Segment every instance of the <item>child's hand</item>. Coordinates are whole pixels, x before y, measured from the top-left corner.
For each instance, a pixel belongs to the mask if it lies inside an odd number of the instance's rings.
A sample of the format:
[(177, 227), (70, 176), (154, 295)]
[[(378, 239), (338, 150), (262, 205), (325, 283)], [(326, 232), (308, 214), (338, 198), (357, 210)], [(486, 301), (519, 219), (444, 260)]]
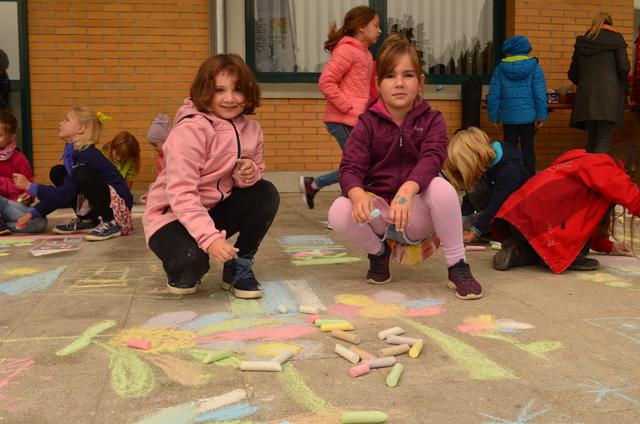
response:
[(236, 164), (236, 168), (239, 175), (242, 179), (244, 183), (250, 184), (255, 181), (256, 175), (256, 171), (251, 160), (247, 159), (239, 159)]
[(223, 238), (218, 238), (209, 246), (208, 251), (209, 256), (221, 263), (223, 263), (229, 260), (234, 259), (237, 255), (238, 249), (234, 247), (230, 244)]
[(409, 222), (413, 195), (409, 193), (405, 193), (399, 191), (391, 202), (389, 213), (389, 219), (394, 223), (397, 230), (404, 231)]
[(31, 198), (28, 193), (27, 194), (26, 192), (19, 195), (16, 200), (17, 202), (22, 204), (26, 206), (28, 206), (30, 205), (32, 201)]
[(21, 229), (25, 228), (28, 223), (32, 218), (32, 217), (31, 213), (26, 213), (18, 218), (16, 222), (16, 229)]
[(631, 247), (631, 246), (623, 242), (616, 242), (613, 247), (610, 253), (611, 255), (628, 256), (632, 256), (633, 254)]
[(544, 122), (545, 121), (536, 120), (535, 123), (535, 128), (538, 129), (543, 126)]
[(350, 196), (353, 204), (352, 209), (352, 219), (358, 223), (367, 223), (371, 218), (370, 214), (372, 209), (372, 205), (371, 198), (366, 194), (362, 191), (363, 192), (354, 196)]
[(28, 190), (31, 183), (24, 175), (16, 173), (13, 173), (13, 182), (16, 187), (22, 190)]
[(468, 230), (463, 232), (463, 242), (466, 243), (470, 243), (478, 239), (478, 235), (472, 230)]

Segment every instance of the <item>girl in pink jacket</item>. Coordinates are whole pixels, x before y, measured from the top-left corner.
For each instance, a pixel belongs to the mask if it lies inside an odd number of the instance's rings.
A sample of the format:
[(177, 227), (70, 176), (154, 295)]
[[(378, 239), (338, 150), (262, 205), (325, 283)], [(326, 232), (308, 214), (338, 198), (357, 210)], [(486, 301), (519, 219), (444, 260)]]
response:
[[(196, 286), (208, 271), (210, 257), (223, 263), (222, 289), (230, 290), (238, 298), (258, 298), (262, 296), (261, 288), (252, 271), (253, 259), (276, 214), (279, 204), (279, 195), (274, 185), (261, 178), (264, 170), (263, 149), (263, 134), (259, 124), (245, 117), (259, 106), (259, 88), (255, 78), (240, 56), (233, 54), (214, 55), (201, 65), (190, 89), (190, 95), (176, 113), (173, 128), (163, 146), (165, 166), (149, 191), (143, 222), (147, 244), (162, 262), (168, 277), (167, 285), (170, 292), (177, 294), (191, 294), (196, 292)], [(225, 240), (239, 232), (235, 246)]]
[[(367, 6), (358, 6), (348, 11), (345, 16), (343, 26), (338, 30), (335, 23), (331, 26), (325, 46), (325, 50), (332, 54), (319, 79), (319, 88), (327, 101), (323, 120), (329, 133), (336, 139), (342, 150), (358, 118), (365, 110), (370, 97), (375, 97), (375, 93), (371, 93), (371, 81), (374, 76), (373, 58), (368, 46), (375, 44), (381, 32), (379, 25), (380, 20), (375, 10)], [(314, 209), (314, 197), (321, 188), (339, 182), (339, 171), (334, 171), (315, 178), (299, 176), (299, 187), (303, 195), (303, 200), (310, 209)]]

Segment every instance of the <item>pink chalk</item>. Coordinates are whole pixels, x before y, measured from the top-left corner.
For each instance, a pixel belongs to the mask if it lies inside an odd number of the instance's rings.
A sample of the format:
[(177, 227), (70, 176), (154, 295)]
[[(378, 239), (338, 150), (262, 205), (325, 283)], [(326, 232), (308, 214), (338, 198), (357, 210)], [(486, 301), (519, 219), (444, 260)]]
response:
[(151, 341), (143, 339), (129, 339), (128, 338), (127, 343), (128, 346), (144, 350), (150, 350), (152, 345)]
[(361, 364), (350, 368), (349, 373), (353, 378), (366, 374), (370, 371), (370, 368), (368, 364), (364, 363)]
[(466, 247), (465, 245), (465, 250), (470, 251), (486, 251), (486, 247), (484, 246), (471, 245), (467, 245)]
[(307, 321), (312, 324), (315, 324), (315, 321), (321, 317), (318, 315), (309, 315), (311, 316), (307, 316)]

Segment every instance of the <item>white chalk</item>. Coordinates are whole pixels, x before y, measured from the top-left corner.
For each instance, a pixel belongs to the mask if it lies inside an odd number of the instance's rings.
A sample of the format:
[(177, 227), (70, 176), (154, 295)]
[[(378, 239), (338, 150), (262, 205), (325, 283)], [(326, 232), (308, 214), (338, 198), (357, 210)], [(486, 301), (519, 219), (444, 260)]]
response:
[(336, 353), (352, 363), (357, 364), (360, 360), (360, 359), (359, 355), (345, 347), (339, 344), (336, 344), (335, 349), (335, 353)]
[(244, 371), (283, 371), (280, 363), (273, 361), (242, 361), (240, 364), (240, 369)]
[(466, 251), (485, 251), (487, 250), (485, 246), (472, 245), (468, 245), (464, 247)]
[(412, 346), (417, 343), (420, 339), (400, 336), (392, 335), (391, 335), (387, 337), (385, 341), (390, 344), (398, 345), (405, 344)]
[(360, 338), (356, 335), (340, 330), (332, 330), (330, 333), (331, 336), (354, 344), (359, 344), (360, 342)]
[(312, 315), (319, 314), (319, 310), (317, 307), (313, 306), (304, 305), (300, 305), (299, 308), (299, 312)]
[(403, 354), (409, 352), (410, 348), (411, 347), (407, 344), (400, 344), (402, 345), (398, 345), (383, 349), (379, 350), (379, 356), (381, 357), (394, 356)]
[(286, 349), (276, 356), (270, 359), (271, 362), (277, 362), (281, 364), (285, 362), (294, 355), (294, 351), (290, 349)]
[(386, 338), (390, 335), (399, 335), (404, 333), (403, 329), (399, 327), (394, 327), (379, 332), (377, 337), (381, 340), (387, 339)]
[(362, 360), (374, 359), (378, 358), (376, 356), (355, 346), (350, 346), (349, 349), (350, 350), (355, 353), (359, 355)]
[(372, 359), (364, 360), (363, 363), (368, 364), (371, 369), (376, 368), (380, 368), (393, 366), (396, 362), (397, 361), (395, 357), (396, 356), (387, 356), (389, 357), (384, 357)]
[(281, 304), (279, 304), (278, 307), (279, 312), (283, 314), (285, 314), (287, 313), (287, 309), (285, 305)]

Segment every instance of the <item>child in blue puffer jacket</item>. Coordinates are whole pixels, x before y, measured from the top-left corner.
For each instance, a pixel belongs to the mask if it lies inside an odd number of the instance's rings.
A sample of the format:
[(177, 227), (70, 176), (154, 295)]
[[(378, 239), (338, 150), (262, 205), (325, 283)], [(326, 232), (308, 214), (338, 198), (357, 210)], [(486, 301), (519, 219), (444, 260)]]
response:
[(534, 136), (536, 131), (547, 118), (548, 112), (545, 77), (536, 57), (526, 56), (532, 49), (531, 45), (525, 37), (517, 35), (503, 42), (503, 53), (508, 55), (495, 69), (491, 82), (488, 95), (487, 104), (489, 119), (494, 125), (503, 124), (503, 141), (518, 146), (519, 140), (523, 156), (524, 165), (531, 175), (535, 175), (535, 163)]

